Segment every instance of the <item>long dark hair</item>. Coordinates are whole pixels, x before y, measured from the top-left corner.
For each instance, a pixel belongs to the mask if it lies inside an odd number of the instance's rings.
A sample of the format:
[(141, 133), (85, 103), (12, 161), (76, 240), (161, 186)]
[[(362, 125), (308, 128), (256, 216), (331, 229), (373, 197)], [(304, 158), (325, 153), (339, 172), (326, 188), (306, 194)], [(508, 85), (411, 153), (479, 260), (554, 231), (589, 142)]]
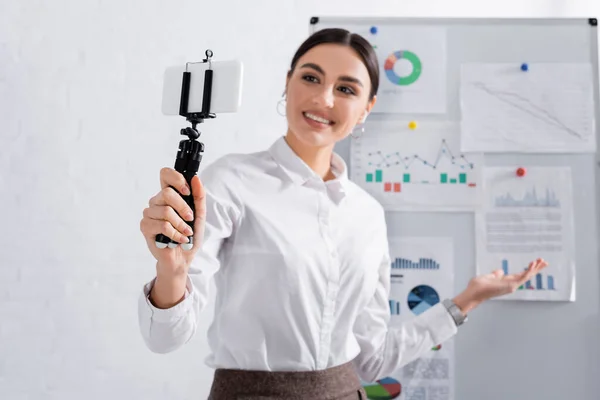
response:
[(372, 46), (365, 38), (360, 35), (341, 28), (327, 28), (315, 32), (304, 41), (297, 50), (291, 61), (291, 66), (288, 75), (292, 74), (300, 57), (312, 48), (320, 44), (332, 43), (350, 46), (356, 51), (361, 58), (368, 71), (371, 83), (371, 89), (369, 99), (370, 101), (377, 94), (379, 83), (379, 66), (376, 54)]

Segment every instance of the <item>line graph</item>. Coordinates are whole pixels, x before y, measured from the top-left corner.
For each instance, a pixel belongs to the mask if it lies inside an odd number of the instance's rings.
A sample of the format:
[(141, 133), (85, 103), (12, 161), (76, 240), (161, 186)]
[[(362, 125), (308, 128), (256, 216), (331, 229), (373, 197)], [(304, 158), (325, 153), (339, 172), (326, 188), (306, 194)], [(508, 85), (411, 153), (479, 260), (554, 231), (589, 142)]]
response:
[(514, 151), (541, 152), (594, 152), (596, 148), (593, 73), (589, 63), (531, 63), (527, 72), (522, 71), (519, 66), (511, 63), (467, 64), (461, 66), (460, 86), (461, 128), (461, 151), (500, 152)]
[(416, 208), (437, 209), (469, 209), (475, 206), (479, 177), (480, 156), (475, 154), (464, 155), (460, 150), (460, 135), (453, 130), (451, 124), (441, 124), (424, 128), (417, 134), (403, 131), (377, 134), (370, 136), (365, 134), (361, 140), (353, 142), (351, 152), (352, 177), (362, 187), (374, 196), (388, 209)]
[(528, 99), (517, 93), (501, 90), (494, 90), (482, 82), (474, 82), (472, 86), (486, 93), (500, 101), (521, 112), (527, 114), (533, 118), (553, 126), (563, 131), (568, 134), (576, 137), (582, 139), (585, 135), (571, 128), (565, 123), (558, 118), (549, 111), (533, 103), (532, 100)]
[[(380, 150), (368, 153), (368, 156), (376, 159), (380, 158), (382, 160), (378, 163), (369, 160), (369, 165), (377, 167), (381, 167), (383, 166), (390, 167), (394, 165), (403, 165), (407, 170), (411, 166), (413, 162), (419, 162), (436, 169), (439, 163), (442, 158), (448, 158), (452, 164), (456, 165), (463, 168), (473, 169), (473, 164), (467, 160), (465, 156), (462, 153), (458, 158), (454, 156), (452, 152), (447, 144), (445, 139), (442, 139), (436, 156), (433, 162), (428, 161), (418, 154), (403, 157), (399, 151), (387, 154), (384, 156)], [(394, 161), (389, 158), (397, 159)]]
[[(410, 156), (404, 156), (398, 151), (386, 154), (379, 150), (367, 153), (368, 161), (368, 166), (376, 168), (375, 172), (367, 172), (365, 176), (366, 182), (383, 182), (383, 168), (392, 168), (398, 166), (406, 171), (410, 170), (414, 163), (420, 164), (433, 170), (437, 170), (441, 160), (447, 159), (450, 164), (462, 170), (473, 170), (474, 166), (462, 153), (459, 157), (454, 156), (447, 144), (445, 139), (442, 139), (439, 145), (439, 149), (435, 158), (431, 161), (418, 154)], [(458, 183), (463, 184), (467, 184), (471, 187), (475, 186), (476, 182), (467, 182), (467, 174), (462, 172), (458, 174), (457, 178), (450, 178), (448, 172), (440, 172), (439, 179), (434, 180), (426, 179), (411, 179), (411, 173), (403, 173), (402, 178), (402, 182), (384, 182), (384, 191), (392, 191), (392, 184), (394, 188), (393, 192), (401, 192), (401, 183), (408, 184), (453, 184)]]

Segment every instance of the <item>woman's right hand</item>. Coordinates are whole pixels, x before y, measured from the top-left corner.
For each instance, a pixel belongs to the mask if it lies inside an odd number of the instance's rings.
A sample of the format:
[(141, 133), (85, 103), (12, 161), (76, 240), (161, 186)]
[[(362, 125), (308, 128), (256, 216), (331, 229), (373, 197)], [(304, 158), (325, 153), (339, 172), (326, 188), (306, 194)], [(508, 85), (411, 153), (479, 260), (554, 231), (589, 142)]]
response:
[[(184, 176), (173, 168), (163, 168), (160, 172), (160, 178), (161, 190), (149, 200), (149, 206), (143, 210), (143, 217), (140, 223), (140, 229), (146, 240), (149, 250), (157, 261), (157, 274), (171, 277), (186, 276), (190, 265), (199, 247), (201, 246), (204, 232), (206, 211), (206, 202), (204, 188), (198, 176), (194, 176), (191, 181), (191, 191), (193, 195), (195, 212), (195, 216), (188, 215), (192, 211), (180, 194), (189, 195), (189, 188)], [(193, 247), (189, 250), (185, 250), (179, 245), (172, 248), (168, 247), (161, 249), (156, 246), (155, 239), (158, 234), (162, 234), (179, 243), (187, 243), (187, 237), (193, 235)], [(189, 221), (195, 218), (193, 232), (185, 231), (190, 226), (183, 218)]]

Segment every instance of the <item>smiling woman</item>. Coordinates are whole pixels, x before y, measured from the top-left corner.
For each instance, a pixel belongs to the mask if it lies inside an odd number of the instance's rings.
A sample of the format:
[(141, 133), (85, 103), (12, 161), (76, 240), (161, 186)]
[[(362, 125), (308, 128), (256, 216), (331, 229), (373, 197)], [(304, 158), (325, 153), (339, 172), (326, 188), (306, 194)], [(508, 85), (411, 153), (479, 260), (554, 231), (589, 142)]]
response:
[[(345, 400), (367, 398), (359, 380), (370, 382), (385, 377), (453, 336), (469, 311), (484, 300), (513, 291), (547, 265), (539, 259), (518, 275), (503, 276), (501, 271), (471, 279), (467, 288), (452, 300), (446, 299), (398, 327), (389, 327), (390, 260), (384, 207), (349, 178), (345, 161), (333, 151), (335, 143), (347, 137), (357, 125), (363, 122), (375, 103), (379, 82), (378, 63), (373, 49), (364, 38), (341, 29), (328, 29), (316, 32), (303, 43), (294, 56), (285, 81), (287, 132), (266, 150), (248, 154), (226, 154), (192, 179), (191, 192), (194, 196), (195, 219), (182, 197), (173, 188), (189, 194), (185, 178), (171, 167), (161, 169), (161, 189), (150, 201), (140, 225), (152, 255), (156, 258), (156, 278), (145, 284), (138, 303), (140, 330), (149, 349), (163, 354), (179, 348), (193, 337), (207, 302), (210, 279), (214, 276), (217, 291), (214, 320), (208, 332), (211, 353), (206, 363), (215, 369), (210, 400), (247, 398)], [(194, 221), (194, 241), (191, 251), (178, 246), (158, 249), (154, 238), (159, 232), (179, 242), (185, 242), (187, 224), (180, 216)]]
[(307, 161), (310, 166), (327, 180), (333, 177), (328, 171), (330, 155), (335, 143), (347, 137), (359, 123), (363, 123), (375, 103), (379, 82), (379, 70), (377, 57), (371, 45), (362, 36), (340, 29), (327, 29), (316, 33), (301, 45), (292, 59), (286, 82), (286, 114), (288, 122), (288, 131), (285, 139), (298, 155)]

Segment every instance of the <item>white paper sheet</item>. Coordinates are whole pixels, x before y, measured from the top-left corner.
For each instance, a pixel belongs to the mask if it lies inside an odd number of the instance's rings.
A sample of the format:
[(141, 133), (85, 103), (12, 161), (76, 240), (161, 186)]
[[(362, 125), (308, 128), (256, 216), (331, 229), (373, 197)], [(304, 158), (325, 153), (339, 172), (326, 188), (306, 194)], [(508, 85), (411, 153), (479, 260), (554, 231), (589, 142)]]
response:
[(460, 89), (462, 121), (462, 151), (509, 152), (594, 152), (596, 148), (595, 119), (593, 100), (593, 78), (591, 65), (587, 63), (573, 64), (556, 64), (534, 63), (528, 65), (527, 71), (521, 71), (521, 64), (466, 64), (462, 66)]
[(387, 25), (378, 26), (376, 33), (369, 33), (365, 35), (375, 49), (380, 65), (380, 84), (377, 102), (372, 111), (376, 113), (446, 113), (446, 29), (441, 27), (411, 26), (402, 27)]
[[(402, 322), (416, 317), (444, 299), (453, 296), (454, 282), (453, 249), (452, 238), (438, 237), (421, 237), (401, 238), (389, 238), (392, 263), (390, 298), (391, 327), (396, 326)], [(452, 339), (433, 348), (422, 357), (401, 368), (382, 381), (364, 385), (368, 395), (373, 394), (369, 398), (384, 398), (404, 400), (418, 399), (423, 400), (454, 400), (454, 343)], [(376, 397), (385, 395), (387, 389), (388, 397)]]
[(408, 125), (409, 121), (392, 123), (370, 122), (361, 138), (351, 141), (351, 172), (353, 181), (369, 192), (383, 205), (386, 210), (397, 211), (457, 211), (472, 210), (478, 206), (480, 198), (480, 175), (479, 168), (483, 157), (479, 154), (460, 154), (460, 136), (457, 123), (425, 121), (415, 130), (409, 130)]
[(510, 274), (519, 272), (526, 268), (529, 262), (541, 257), (549, 262), (549, 266), (514, 293), (497, 298), (497, 300), (538, 300), (575, 301), (575, 270), (573, 205), (570, 167), (525, 167), (525, 176), (519, 177), (515, 172), (518, 167), (486, 167), (483, 171), (483, 186), (485, 198), (481, 211), (476, 216), (477, 266), (478, 273), (487, 273), (499, 268)]

